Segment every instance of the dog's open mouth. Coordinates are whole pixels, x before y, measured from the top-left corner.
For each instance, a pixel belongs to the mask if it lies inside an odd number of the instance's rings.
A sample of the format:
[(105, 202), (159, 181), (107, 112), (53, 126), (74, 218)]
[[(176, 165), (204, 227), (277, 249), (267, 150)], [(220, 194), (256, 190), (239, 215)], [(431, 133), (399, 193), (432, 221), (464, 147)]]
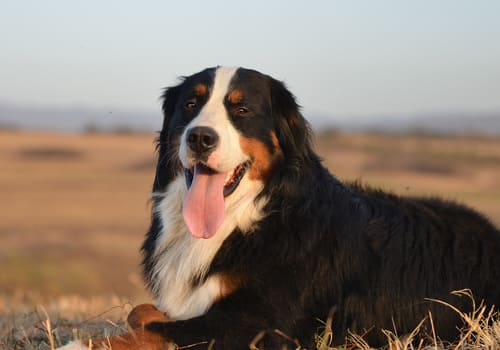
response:
[(222, 172), (218, 172), (200, 163), (196, 164), (192, 169), (185, 169), (185, 176), (188, 189), (184, 202), (183, 209), (183, 214), (184, 220), (192, 235), (196, 238), (211, 238), (217, 231), (224, 221), (225, 209), (225, 198), (233, 193), (240, 183), (246, 172), (251, 165), (251, 161), (245, 161), (228, 173)]
[[(223, 196), (226, 197), (232, 194), (238, 186), (246, 172), (249, 168), (251, 164), (251, 161), (247, 161), (240, 164), (230, 172), (226, 175), (223, 188)], [(184, 169), (185, 177), (188, 190), (191, 186), (194, 179), (195, 167), (199, 174), (214, 175), (218, 173), (216, 171), (198, 162), (193, 168), (189, 169)]]

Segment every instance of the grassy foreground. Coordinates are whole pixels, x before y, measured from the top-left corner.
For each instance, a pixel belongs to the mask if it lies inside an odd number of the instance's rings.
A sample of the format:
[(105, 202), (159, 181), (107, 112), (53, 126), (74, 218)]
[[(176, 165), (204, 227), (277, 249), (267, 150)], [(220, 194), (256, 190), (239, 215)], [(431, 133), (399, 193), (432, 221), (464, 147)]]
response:
[(23, 301), (15, 300), (11, 297), (0, 297), (0, 305), (16, 303), (16, 308), (3, 313), (0, 317), (0, 349), (15, 349), (38, 350), (53, 349), (64, 344), (73, 339), (84, 339), (109, 336), (126, 332), (127, 328), (125, 322), (128, 312), (132, 309), (132, 305), (125, 300), (117, 297), (82, 297), (74, 295), (55, 298), (50, 303), (34, 305), (28, 300)]
[[(52, 350), (74, 339), (83, 339), (112, 336), (127, 332), (126, 317), (133, 305), (116, 297), (107, 299), (102, 298), (84, 299), (75, 296), (71, 297), (61, 297), (44, 307), (40, 305), (28, 308), (23, 312), (14, 313), (0, 317), (0, 349)], [(432, 349), (437, 350), (457, 350), (500, 349), (500, 313), (492, 307), (475, 302), (468, 290), (455, 292), (469, 298), (474, 305), (472, 313), (463, 313), (452, 305), (446, 304), (460, 315), (464, 323), (459, 340), (453, 343), (442, 342), (433, 329), (433, 315), (429, 314), (410, 334), (398, 334), (396, 330), (383, 330), (388, 343), (383, 348), (394, 350)], [(335, 347), (331, 345), (335, 339), (335, 335), (332, 331), (331, 319), (324, 321), (324, 327), (318, 329), (316, 350), (373, 349), (359, 334), (351, 334), (343, 346)], [(299, 342), (289, 337), (278, 329), (274, 333), (287, 339), (291, 344), (288, 349), (304, 349)], [(252, 350), (258, 350), (255, 344), (263, 334), (257, 334), (253, 342), (247, 346)], [(425, 321), (431, 324), (430, 332), (424, 333), (420, 328)], [(9, 302), (5, 298), (2, 303)], [(434, 302), (443, 303), (436, 299)], [(246, 347), (243, 343), (242, 348)]]

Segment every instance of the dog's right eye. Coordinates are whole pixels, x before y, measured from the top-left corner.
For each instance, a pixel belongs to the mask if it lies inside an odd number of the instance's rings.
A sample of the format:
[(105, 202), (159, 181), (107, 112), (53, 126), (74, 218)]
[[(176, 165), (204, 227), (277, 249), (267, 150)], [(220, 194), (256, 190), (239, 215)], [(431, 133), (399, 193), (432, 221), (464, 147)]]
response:
[(195, 109), (197, 105), (196, 104), (194, 101), (188, 101), (184, 104), (184, 108), (187, 110), (191, 110)]

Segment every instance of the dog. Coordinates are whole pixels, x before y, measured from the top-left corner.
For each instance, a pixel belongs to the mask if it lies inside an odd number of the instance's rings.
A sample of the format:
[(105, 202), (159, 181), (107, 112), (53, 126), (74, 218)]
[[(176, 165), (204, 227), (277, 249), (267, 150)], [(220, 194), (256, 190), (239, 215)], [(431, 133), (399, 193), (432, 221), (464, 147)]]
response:
[[(315, 338), (330, 319), (336, 344), (342, 344), (349, 332), (360, 334), (372, 345), (381, 345), (385, 338), (382, 329), (389, 329), (401, 334), (409, 333), (432, 312), (434, 331), (444, 340), (454, 340), (462, 324), (456, 312), (434, 300), (448, 302), (466, 312), (472, 307), (468, 301), (450, 292), (469, 289), (477, 299), (491, 305), (500, 303), (500, 232), (485, 217), (461, 204), (434, 198), (403, 197), (353, 183), (344, 183), (328, 172), (312, 148), (310, 129), (293, 95), (282, 82), (254, 70), (217, 66), (184, 78), (178, 85), (166, 89), (163, 95), (163, 126), (158, 139), (158, 159), (153, 187), (151, 225), (142, 247), (144, 276), (159, 308), (146, 307), (146, 316), (135, 310), (130, 324), (136, 331), (119, 338), (114, 337), (101, 341), (118, 349), (148, 349), (181, 348), (246, 349), (251, 344), (262, 349), (315, 348)], [(88, 348), (81, 342), (74, 342), (65, 349)]]

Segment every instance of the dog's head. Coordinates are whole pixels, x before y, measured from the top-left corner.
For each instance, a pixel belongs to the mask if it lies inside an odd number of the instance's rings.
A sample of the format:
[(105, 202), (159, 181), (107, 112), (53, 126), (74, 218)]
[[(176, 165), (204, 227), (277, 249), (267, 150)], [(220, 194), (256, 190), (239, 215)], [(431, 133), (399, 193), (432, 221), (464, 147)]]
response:
[(209, 238), (214, 235), (221, 224), (229, 207), (236, 206), (246, 197), (255, 200), (271, 181), (277, 182), (276, 178), (295, 171), (299, 162), (310, 153), (308, 126), (301, 114), (293, 96), (282, 83), (257, 71), (240, 68), (217, 67), (207, 69), (183, 79), (179, 85), (166, 89), (163, 98), (164, 121), (159, 140), (160, 151), (154, 191), (162, 191), (174, 177), (184, 176), (188, 191), (184, 199), (183, 210), (184, 219), (193, 236), (201, 238)]

